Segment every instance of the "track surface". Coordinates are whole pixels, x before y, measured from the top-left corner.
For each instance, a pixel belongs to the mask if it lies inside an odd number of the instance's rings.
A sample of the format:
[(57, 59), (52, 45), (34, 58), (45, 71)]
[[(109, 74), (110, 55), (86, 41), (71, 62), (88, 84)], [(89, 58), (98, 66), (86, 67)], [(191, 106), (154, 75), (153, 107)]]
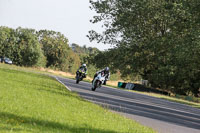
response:
[(56, 78), (59, 80), (74, 92), (77, 92), (81, 97), (97, 104), (99, 104), (109, 108), (131, 119), (135, 120), (144, 125), (150, 127), (154, 129), (160, 133), (200, 133), (200, 109), (193, 108), (189, 106), (157, 98), (135, 93), (117, 89), (106, 87), (97, 88), (95, 92), (90, 90), (92, 86), (91, 83), (81, 82), (77, 85), (74, 80), (58, 77)]

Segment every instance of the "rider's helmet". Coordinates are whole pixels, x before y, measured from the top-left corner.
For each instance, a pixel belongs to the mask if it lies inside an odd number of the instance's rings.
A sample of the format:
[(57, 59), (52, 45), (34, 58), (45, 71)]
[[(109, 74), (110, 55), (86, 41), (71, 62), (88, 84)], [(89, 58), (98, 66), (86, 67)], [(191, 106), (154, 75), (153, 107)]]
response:
[(82, 64), (83, 67), (86, 67), (86, 64)]
[(107, 73), (109, 73), (109, 67), (105, 67), (104, 71)]

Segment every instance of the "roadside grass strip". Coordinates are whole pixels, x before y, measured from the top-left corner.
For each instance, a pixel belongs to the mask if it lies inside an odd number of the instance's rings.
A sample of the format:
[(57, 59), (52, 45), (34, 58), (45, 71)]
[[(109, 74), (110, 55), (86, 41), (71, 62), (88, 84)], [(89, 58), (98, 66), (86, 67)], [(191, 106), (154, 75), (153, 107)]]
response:
[(54, 78), (43, 75), (22, 70), (15, 70), (8, 66), (6, 67), (0, 67), (0, 132), (4, 133), (11, 132), (24, 132), (22, 133), (31, 132), (43, 133), (45, 132), (52, 133), (50, 132), (63, 133), (154, 133), (155, 131), (150, 128), (143, 126), (138, 123), (110, 111), (92, 103), (82, 99), (78, 95), (67, 90), (63, 85), (58, 82)]

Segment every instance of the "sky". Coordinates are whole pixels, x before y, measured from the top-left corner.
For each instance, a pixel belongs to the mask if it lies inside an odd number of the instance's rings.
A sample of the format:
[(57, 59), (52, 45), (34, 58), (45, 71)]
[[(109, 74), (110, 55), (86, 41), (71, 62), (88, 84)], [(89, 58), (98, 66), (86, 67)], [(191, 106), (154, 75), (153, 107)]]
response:
[(79, 44), (81, 46), (85, 45), (88, 47), (95, 47), (101, 50), (104, 50), (112, 47), (108, 44), (106, 45), (101, 43), (99, 44), (96, 42), (90, 42), (86, 36), (89, 30), (94, 30), (98, 32), (102, 32), (103, 30), (100, 24), (93, 24), (89, 22), (96, 13), (89, 8), (90, 5), (89, 0), (0, 0), (0, 26), (7, 26), (11, 28), (15, 28), (19, 27), (26, 28), (32, 28), (38, 30), (44, 29), (57, 31), (65, 35), (68, 39), (70, 44), (73, 43)]

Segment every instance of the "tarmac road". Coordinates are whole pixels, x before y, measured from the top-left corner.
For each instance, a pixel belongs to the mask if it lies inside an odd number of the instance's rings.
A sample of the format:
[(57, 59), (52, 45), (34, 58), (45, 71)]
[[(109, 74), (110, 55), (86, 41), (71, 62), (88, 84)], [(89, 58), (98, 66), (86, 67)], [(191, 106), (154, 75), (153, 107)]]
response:
[(97, 88), (96, 91), (91, 91), (91, 87), (92, 87), (91, 83), (82, 82), (82, 81), (78, 84), (75, 83), (75, 80), (60, 77), (56, 77), (59, 81), (66, 85), (71, 91), (76, 92), (83, 98), (90, 101), (108, 108), (123, 115), (140, 123), (144, 125), (152, 128), (160, 133), (200, 133), (200, 110), (189, 106), (153, 97), (135, 93), (109, 87), (105, 87)]

